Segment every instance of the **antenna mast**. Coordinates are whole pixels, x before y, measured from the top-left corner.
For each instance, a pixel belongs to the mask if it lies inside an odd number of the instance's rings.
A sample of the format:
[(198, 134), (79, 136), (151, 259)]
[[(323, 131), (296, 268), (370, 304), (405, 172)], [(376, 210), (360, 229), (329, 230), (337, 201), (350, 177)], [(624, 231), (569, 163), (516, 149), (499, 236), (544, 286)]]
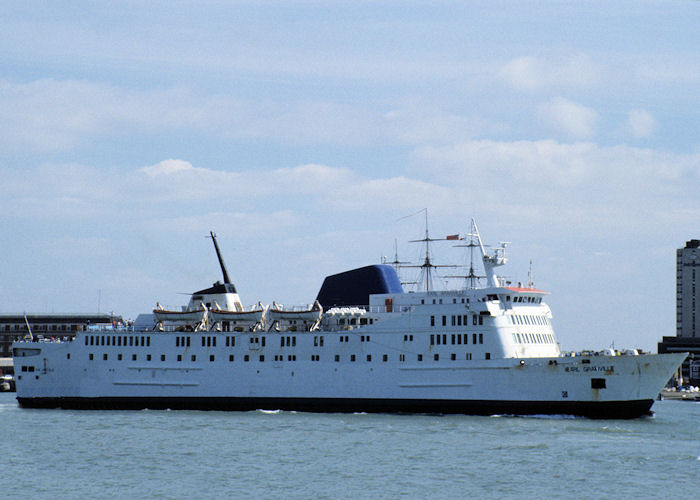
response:
[(428, 208), (423, 209), (425, 216), (425, 238), (418, 240), (411, 240), (411, 242), (421, 242), (425, 244), (425, 251), (424, 262), (419, 265), (415, 265), (403, 266), (407, 267), (421, 268), (421, 277), (424, 277), (426, 286), (425, 291), (430, 293), (431, 287), (432, 270), (441, 267), (459, 267), (454, 265), (436, 265), (431, 262), (429, 248), (430, 242), (435, 241), (444, 241), (446, 238), (433, 239), (429, 237), (428, 218)]
[(469, 236), (469, 243), (466, 244), (454, 245), (456, 247), (464, 247), (469, 248), (469, 268), (467, 276), (451, 276), (453, 277), (464, 278), (466, 282), (466, 286), (470, 289), (476, 289), (479, 278), (480, 279), (486, 278), (486, 276), (476, 274), (474, 267), (474, 249), (481, 245), (474, 240), (477, 235), (473, 219), (470, 231), (466, 236)]
[(210, 231), (210, 237), (213, 241), (214, 246), (220, 265), (223, 274), (224, 284), (231, 284), (225, 265), (218, 246), (216, 238), (216, 234), (212, 231)]

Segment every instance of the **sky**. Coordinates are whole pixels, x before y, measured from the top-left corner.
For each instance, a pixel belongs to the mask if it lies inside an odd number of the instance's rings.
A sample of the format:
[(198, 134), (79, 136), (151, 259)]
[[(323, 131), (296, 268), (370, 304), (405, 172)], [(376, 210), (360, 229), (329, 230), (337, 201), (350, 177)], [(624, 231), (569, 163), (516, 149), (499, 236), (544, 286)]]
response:
[[(467, 232), (474, 217), (487, 244), (508, 241), (508, 266), (498, 269), (511, 280), (526, 282), (530, 260), (535, 286), (548, 291), (555, 330), (563, 349), (637, 347), (653, 351), (663, 335), (675, 335), (675, 250), (700, 234), (700, 1), (538, 2), (224, 1), (12, 2), (0, 3), (0, 312), (114, 312), (130, 319), (160, 303), (175, 308), (187, 302), (187, 295), (222, 278), (208, 232), (215, 231), (230, 274), (244, 303), (311, 304), (325, 276), (393, 258), (395, 241), (400, 260), (418, 260), (422, 249), (408, 240), (421, 238), (425, 230), (421, 209), (427, 208), (432, 237)], [(465, 265), (466, 251), (441, 242), (433, 246), (435, 260)], [(447, 280), (447, 288), (464, 286), (457, 280)]]

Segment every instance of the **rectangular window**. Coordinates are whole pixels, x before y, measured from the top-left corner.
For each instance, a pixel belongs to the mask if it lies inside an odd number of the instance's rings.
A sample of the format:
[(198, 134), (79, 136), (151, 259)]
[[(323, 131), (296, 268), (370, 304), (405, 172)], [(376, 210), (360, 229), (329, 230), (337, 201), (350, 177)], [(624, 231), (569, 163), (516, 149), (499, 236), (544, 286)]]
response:
[(230, 355), (229, 356), (229, 361), (232, 362), (234, 361), (234, 355), (232, 354)]
[(435, 316), (430, 316), (430, 326), (435, 326)]
[(483, 344), (483, 334), (481, 333), (477, 334), (479, 335), (479, 344)]
[(442, 318), (442, 326), (446, 326), (447, 325), (447, 321), (446, 321), (447, 319), (445, 315), (443, 315)]
[(259, 357), (259, 361), (262, 362), (264, 362), (264, 355), (260, 355)]
[(455, 315), (452, 315), (451, 318), (451, 324), (452, 326), (456, 326), (456, 319)]
[(356, 360), (356, 355), (354, 354), (353, 353), (350, 357), (350, 361), (353, 362), (357, 361)]
[(475, 332), (472, 336), (472, 342), (473, 344), (477, 344), (477, 335)]
[(456, 353), (452, 353), (451, 356), (451, 360), (454, 361), (456, 360)]
[(92, 360), (90, 361), (94, 360), (94, 355), (95, 354), (91, 353), (89, 355), (89, 360)]
[(434, 359), (435, 361), (439, 361), (439, 354), (435, 353), (437, 354), (434, 354)]
[(296, 336), (292, 337), (292, 346), (296, 346), (296, 337), (294, 337)]
[(387, 362), (388, 360), (388, 355), (386, 354), (384, 354), (382, 358), (383, 363), (384, 362)]
[(456, 342), (455, 334), (451, 334), (451, 343), (453, 346)]
[(431, 346), (434, 345), (435, 341), (434, 343), (435, 338), (434, 340), (434, 334), (431, 334), (430, 337), (430, 344)]
[(335, 362), (339, 362), (340, 361), (340, 357), (337, 353), (334, 357)]
[(191, 361), (194, 362), (196, 361), (196, 355), (192, 355), (191, 357)]
[(472, 317), (472, 323), (473, 325), (477, 325), (477, 317), (478, 316), (474, 315)]
[(105, 353), (103, 355), (103, 360), (106, 360), (104, 361), (108, 360), (108, 355), (109, 354)]
[(371, 354), (367, 354), (366, 358), (367, 360), (367, 362), (371, 362)]
[(447, 345), (447, 334), (443, 334), (442, 337), (442, 341), (443, 345)]
[(165, 361), (166, 359), (166, 357), (163, 353), (161, 356), (161, 361)]
[(183, 355), (179, 354), (177, 356), (177, 361), (180, 362), (182, 361), (182, 356)]
[(249, 355), (247, 354), (245, 355), (244, 356), (244, 361), (247, 362), (249, 361)]
[(132, 361), (136, 361), (137, 360), (137, 356), (136, 354), (132, 354)]
[(423, 355), (422, 354), (418, 354), (417, 357), (417, 361), (422, 362), (423, 358)]
[(485, 355), (485, 359), (487, 360), (491, 359), (491, 356), (489, 352), (486, 352)]
[(591, 381), (591, 388), (594, 389), (605, 389), (606, 387), (606, 379), (602, 378), (592, 378)]
[[(189, 347), (190, 347), (190, 339), (189, 335), (186, 339), (186, 346)], [(231, 345), (233, 345), (236, 343), (234, 342), (235, 343)], [(235, 337), (234, 340), (235, 342)]]
[(215, 355), (210, 355), (210, 362), (214, 362), (215, 360)]

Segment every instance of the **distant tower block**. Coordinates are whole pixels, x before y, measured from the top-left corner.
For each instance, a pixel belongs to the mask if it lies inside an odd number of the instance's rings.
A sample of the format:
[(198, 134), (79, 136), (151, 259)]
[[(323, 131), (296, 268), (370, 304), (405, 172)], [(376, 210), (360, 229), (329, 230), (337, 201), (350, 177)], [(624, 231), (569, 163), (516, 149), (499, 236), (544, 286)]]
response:
[(676, 337), (700, 337), (700, 293), (696, 286), (697, 281), (700, 280), (700, 240), (692, 239), (687, 242), (684, 248), (677, 249), (676, 268)]

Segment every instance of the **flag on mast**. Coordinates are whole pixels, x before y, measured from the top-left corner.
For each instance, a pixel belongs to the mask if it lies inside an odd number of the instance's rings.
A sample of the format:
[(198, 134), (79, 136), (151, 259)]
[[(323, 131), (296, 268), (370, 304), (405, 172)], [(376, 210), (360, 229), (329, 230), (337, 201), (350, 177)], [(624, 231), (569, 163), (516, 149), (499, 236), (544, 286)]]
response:
[(445, 239), (448, 240), (459, 240), (459, 234), (456, 234), (452, 235), (447, 235)]

